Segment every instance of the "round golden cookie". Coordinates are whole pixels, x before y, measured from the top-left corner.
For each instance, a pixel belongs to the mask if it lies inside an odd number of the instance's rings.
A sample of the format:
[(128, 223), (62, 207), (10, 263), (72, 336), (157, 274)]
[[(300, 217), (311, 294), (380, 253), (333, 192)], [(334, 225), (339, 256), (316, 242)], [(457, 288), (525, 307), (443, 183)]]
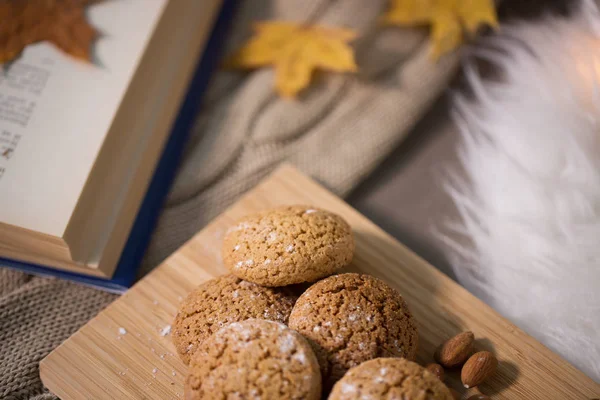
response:
[(415, 363), (402, 358), (377, 358), (363, 363), (349, 370), (342, 379), (337, 382), (327, 400), (357, 400), (361, 399), (382, 400), (402, 399), (407, 400), (454, 400), (448, 388), (433, 374)]
[(187, 296), (181, 304), (173, 325), (172, 340), (182, 361), (188, 365), (191, 354), (196, 350), (198, 345), (219, 329), (227, 324), (253, 318), (259, 318), (286, 323), (296, 298), (294, 294), (286, 288), (266, 288), (240, 279), (232, 275), (226, 275), (205, 282)]
[(203, 343), (192, 358), (185, 386), (185, 396), (186, 400), (237, 399), (279, 399), (316, 400), (321, 398), (321, 378), (318, 363), (310, 346), (301, 335), (282, 324), (269, 321), (252, 319), (237, 323), (233, 323), (221, 329)]
[(350, 226), (339, 216), (330, 212), (307, 206), (287, 206), (245, 217), (225, 234), (222, 252), (224, 263), (231, 273), (243, 279), (266, 286), (282, 286), (306, 282), (312, 282), (334, 273), (351, 262), (354, 250), (354, 240)]
[(298, 298), (289, 319), (289, 326), (302, 334), (314, 347), (321, 365), (324, 387), (329, 388), (344, 375), (347, 370), (365, 361), (379, 357), (403, 357), (413, 360), (416, 354), (418, 337), (414, 320), (405, 302), (400, 294), (381, 280), (368, 275), (348, 273), (329, 277), (314, 284)]

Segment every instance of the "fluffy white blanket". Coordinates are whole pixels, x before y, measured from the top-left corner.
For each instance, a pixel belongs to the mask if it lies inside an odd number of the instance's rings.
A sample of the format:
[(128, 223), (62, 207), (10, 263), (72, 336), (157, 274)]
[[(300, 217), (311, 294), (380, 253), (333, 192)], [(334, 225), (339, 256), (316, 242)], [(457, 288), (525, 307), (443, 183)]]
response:
[[(469, 246), (445, 237), (454, 250), (452, 264), (461, 283), (523, 329), (560, 354), (594, 379), (600, 382), (600, 15), (596, 3), (584, 0), (582, 9), (569, 19), (547, 16), (537, 23), (523, 23), (503, 27), (500, 33), (479, 43), (465, 62), (466, 73), (472, 93), (455, 96), (455, 120), (462, 133), (460, 156), (468, 179), (451, 178), (448, 187), (464, 221), (452, 227), (469, 238)], [(485, 79), (477, 72), (476, 61), (484, 60), (497, 66), (501, 76)]]

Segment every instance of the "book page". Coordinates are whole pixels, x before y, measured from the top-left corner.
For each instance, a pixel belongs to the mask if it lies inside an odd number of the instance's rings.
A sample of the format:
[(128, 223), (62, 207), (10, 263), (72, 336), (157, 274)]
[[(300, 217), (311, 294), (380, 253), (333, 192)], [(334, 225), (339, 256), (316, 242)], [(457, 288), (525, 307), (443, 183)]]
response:
[(87, 10), (89, 22), (102, 33), (94, 46), (94, 63), (88, 63), (74, 59), (49, 43), (44, 42), (28, 46), (20, 58), (0, 73), (0, 222), (59, 237), (63, 234), (110, 126), (146, 46), (168, 0), (119, 0), (95, 4)]

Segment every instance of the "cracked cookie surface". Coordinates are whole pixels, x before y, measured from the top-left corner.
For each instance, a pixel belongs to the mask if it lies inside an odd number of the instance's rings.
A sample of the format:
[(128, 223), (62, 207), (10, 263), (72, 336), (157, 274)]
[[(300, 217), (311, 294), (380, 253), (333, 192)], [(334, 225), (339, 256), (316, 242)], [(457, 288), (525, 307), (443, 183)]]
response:
[(282, 324), (270, 321), (250, 319), (239, 323), (233, 323), (221, 329), (201, 344), (191, 361), (185, 385), (185, 399), (190, 400), (203, 399), (207, 400), (218, 399), (253, 399), (316, 400), (321, 398), (321, 379), (318, 363), (311, 347), (301, 335)]
[(289, 326), (299, 332), (308, 339), (315, 349), (321, 366), (324, 386), (328, 388), (341, 378), (348, 369), (370, 359), (381, 357), (402, 357), (412, 360), (416, 354), (418, 338), (415, 322), (402, 296), (394, 289), (381, 280), (368, 275), (349, 273), (329, 277), (314, 284), (298, 298), (289, 319)]
[(227, 324), (253, 318), (265, 319), (283, 323), (287, 323), (292, 308), (297, 296), (286, 288), (266, 288), (240, 279), (232, 275), (226, 275), (205, 282), (187, 296), (181, 304), (173, 325), (172, 339), (180, 357), (185, 364), (189, 363), (190, 357), (200, 344), (212, 334)]
[(378, 358), (363, 363), (349, 370), (335, 385), (328, 400), (352, 400), (365, 399), (388, 400), (396, 399), (413, 400), (452, 400), (453, 398), (448, 388), (434, 375), (417, 364), (402, 358)]
[(287, 206), (248, 216), (241, 220), (225, 234), (222, 251), (224, 263), (231, 273), (243, 279), (266, 286), (282, 286), (306, 282), (312, 282), (334, 273), (351, 262), (355, 246), (351, 228), (344, 219), (333, 213), (309, 206)]

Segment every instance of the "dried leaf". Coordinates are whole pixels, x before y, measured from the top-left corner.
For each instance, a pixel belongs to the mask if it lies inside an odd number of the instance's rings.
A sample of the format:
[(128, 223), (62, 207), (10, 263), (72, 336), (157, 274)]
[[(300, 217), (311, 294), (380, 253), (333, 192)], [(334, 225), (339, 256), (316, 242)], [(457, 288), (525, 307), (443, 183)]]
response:
[(432, 56), (437, 59), (442, 55), (455, 49), (461, 45), (464, 39), (463, 28), (470, 34), (475, 34), (481, 25), (498, 26), (498, 22), (493, 0), (391, 0), (391, 7), (382, 19), (384, 23), (392, 25), (417, 26), (424, 25), (431, 25), (432, 47)]
[(309, 26), (285, 22), (272, 21), (255, 24), (255, 35), (241, 48), (227, 60), (226, 65), (231, 68), (247, 69), (258, 68), (271, 65), (275, 68), (276, 80), (275, 84), (277, 92), (284, 97), (293, 97), (300, 91), (309, 85), (314, 71), (318, 69), (336, 72), (353, 72), (357, 70), (353, 50), (347, 43), (356, 37), (355, 33), (349, 30), (340, 28), (327, 28), (316, 26)]
[(28, 45), (43, 41), (49, 41), (65, 52), (76, 58), (91, 62), (91, 45), (99, 33), (86, 21), (85, 8), (88, 4), (99, 2), (95, 0), (0, 0), (0, 63), (6, 63), (17, 57)]

